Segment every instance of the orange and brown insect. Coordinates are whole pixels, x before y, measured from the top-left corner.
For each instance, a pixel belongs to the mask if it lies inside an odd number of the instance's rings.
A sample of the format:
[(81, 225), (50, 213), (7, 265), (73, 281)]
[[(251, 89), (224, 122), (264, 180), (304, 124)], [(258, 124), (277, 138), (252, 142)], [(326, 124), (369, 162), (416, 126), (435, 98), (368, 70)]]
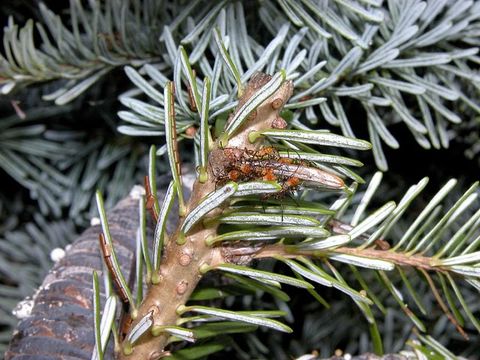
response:
[(262, 179), (266, 181), (275, 181), (277, 180), (277, 176), (274, 173), (273, 169), (268, 167), (263, 169), (262, 170)]
[(217, 183), (221, 185), (228, 181), (243, 182), (251, 180), (260, 177), (255, 168), (251, 164), (253, 152), (246, 150), (242, 150), (235, 148), (226, 148), (214, 150), (210, 153), (209, 160), (210, 164)]
[(242, 174), (247, 175), (251, 174), (253, 172), (253, 168), (250, 164), (246, 163), (242, 163), (240, 166), (240, 170)]
[[(282, 164), (279, 160), (284, 159), (279, 156), (278, 150), (272, 146), (268, 146), (257, 150), (253, 150), (233, 148), (218, 149), (213, 151), (210, 157), (213, 172), (218, 183), (222, 184), (227, 181), (244, 182), (252, 180), (257, 180), (274, 181), (285, 178), (275, 170)], [(292, 163), (287, 157), (282, 162)]]
[(291, 158), (286, 157), (282, 157), (280, 158), (279, 158), (278, 162), (285, 164), (293, 164), (294, 162), (295, 161)]
[(228, 176), (229, 180), (236, 182), (240, 179), (242, 173), (240, 171), (233, 169), (228, 172)]
[(297, 177), (293, 176), (289, 178), (284, 182), (284, 186), (287, 190), (291, 189), (294, 189), (300, 185), (301, 183), (300, 179)]
[(268, 146), (253, 152), (252, 154), (252, 158), (256, 160), (276, 160), (280, 157), (277, 149), (272, 146)]
[(283, 196), (295, 190), (300, 186), (318, 187), (322, 187), (334, 190), (338, 190), (343, 189), (345, 185), (342, 179), (335, 175), (316, 167), (311, 163), (298, 158), (281, 156), (276, 148), (272, 146), (268, 146), (255, 150), (232, 148), (217, 149), (211, 152), (209, 159), (215, 179), (217, 184), (222, 185), (228, 181), (245, 182), (253, 180), (276, 181), (282, 186), (282, 190), (275, 196)]

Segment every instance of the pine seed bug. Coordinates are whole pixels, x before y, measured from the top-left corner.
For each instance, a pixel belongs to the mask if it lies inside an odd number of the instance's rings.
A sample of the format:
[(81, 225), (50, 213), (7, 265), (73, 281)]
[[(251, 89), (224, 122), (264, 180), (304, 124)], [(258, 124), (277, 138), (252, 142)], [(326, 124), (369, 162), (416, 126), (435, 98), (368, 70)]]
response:
[(259, 252), (266, 244), (260, 242), (258, 243), (252, 244), (248, 242), (237, 241), (233, 243), (224, 243), (221, 249), (222, 255), (227, 263), (233, 263), (239, 265), (246, 265), (250, 264), (253, 259), (255, 254)]
[(253, 160), (272, 160), (270, 161), (278, 160), (280, 157), (277, 149), (272, 146), (267, 146), (251, 153), (251, 156)]
[(272, 146), (268, 146), (255, 150), (228, 148), (213, 150), (209, 159), (217, 184), (223, 184), (227, 181), (244, 182), (253, 180), (278, 181), (282, 187), (282, 191), (274, 195), (276, 197), (281, 197), (295, 190), (301, 185), (311, 187), (320, 187), (332, 190), (339, 190), (344, 189), (345, 185), (342, 179), (335, 175), (316, 167), (312, 164), (301, 159), (280, 156), (278, 150)]
[(228, 176), (229, 180), (236, 182), (238, 181), (241, 175), (241, 173), (237, 170), (233, 169), (235, 170), (231, 170), (228, 172)]
[(263, 180), (268, 181), (276, 181), (277, 179), (276, 175), (274, 173), (273, 169), (267, 167), (267, 168), (262, 169), (262, 176)]
[(300, 185), (301, 182), (300, 179), (294, 176), (293, 176), (289, 178), (285, 181), (285, 186), (290, 189), (296, 188), (296, 187)]
[(252, 173), (253, 169), (251, 165), (247, 163), (242, 163), (240, 166), (240, 170), (242, 174), (247, 176)]

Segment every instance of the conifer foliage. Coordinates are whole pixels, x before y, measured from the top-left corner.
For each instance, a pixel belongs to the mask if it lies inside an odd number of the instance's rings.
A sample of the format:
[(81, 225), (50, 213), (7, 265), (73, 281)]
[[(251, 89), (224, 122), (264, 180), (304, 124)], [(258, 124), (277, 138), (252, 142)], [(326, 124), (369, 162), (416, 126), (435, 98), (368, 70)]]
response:
[[(480, 72), (480, 3), (469, 0), (340, 0), (190, 1), (108, 0), (103, 2), (71, 0), (69, 6), (42, 4), (33, 9), (20, 2), (10, 7), (31, 12), (34, 19), (24, 20), (17, 14), (6, 19), (0, 63), (0, 86), (3, 116), (0, 120), (0, 168), (13, 191), (0, 196), (0, 269), (1, 349), (7, 348), (16, 319), (9, 313), (19, 300), (34, 292), (58, 251), (67, 245), (88, 223), (99, 224), (73, 245), (72, 254), (81, 254), (90, 234), (100, 240), (92, 262), (68, 271), (69, 253), (56, 270), (81, 283), (79, 293), (90, 295), (79, 312), (91, 322), (91, 332), (77, 336), (85, 343), (70, 345), (61, 337), (52, 350), (33, 345), (51, 325), (38, 323), (38, 312), (48, 307), (48, 286), (40, 288), (40, 298), (21, 302), (34, 309), (23, 318), (6, 353), (9, 360), (44, 351), (45, 356), (67, 354), (88, 359), (149, 359), (256, 358), (329, 357), (338, 349), (351, 353), (398, 353), (420, 359), (478, 355), (480, 270), (479, 146)], [(142, 188), (131, 192), (138, 205), (108, 216), (114, 204), (145, 176)], [(437, 166), (417, 162), (433, 158)], [(413, 168), (422, 175), (411, 182)], [(84, 272), (94, 283), (86, 288)], [(452, 175), (450, 165), (461, 171)], [(59, 306), (52, 294), (52, 307)]]

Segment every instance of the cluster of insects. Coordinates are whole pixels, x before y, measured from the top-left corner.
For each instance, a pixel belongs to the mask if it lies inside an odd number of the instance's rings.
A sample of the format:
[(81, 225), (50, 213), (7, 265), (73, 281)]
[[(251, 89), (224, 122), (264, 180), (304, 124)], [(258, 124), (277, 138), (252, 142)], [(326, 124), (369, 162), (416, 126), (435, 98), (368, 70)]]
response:
[(228, 181), (243, 182), (258, 180), (271, 181), (277, 181), (283, 187), (279, 194), (285, 194), (295, 190), (302, 182), (301, 178), (297, 176), (295, 170), (303, 166), (309, 166), (311, 165), (302, 160), (285, 157), (281, 157), (277, 149), (271, 146), (267, 146), (257, 150), (233, 148), (227, 148), (214, 150), (210, 156), (213, 174), (218, 185), (222, 185)]

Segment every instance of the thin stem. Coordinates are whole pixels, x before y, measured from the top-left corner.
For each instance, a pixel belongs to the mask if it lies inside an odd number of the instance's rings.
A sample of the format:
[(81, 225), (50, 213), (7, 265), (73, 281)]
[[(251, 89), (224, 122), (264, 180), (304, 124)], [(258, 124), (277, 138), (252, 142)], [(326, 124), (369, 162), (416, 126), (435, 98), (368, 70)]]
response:
[(317, 251), (313, 253), (310, 251), (300, 251), (290, 252), (286, 246), (279, 244), (274, 244), (272, 245), (267, 245), (260, 249), (253, 257), (257, 259), (264, 258), (273, 258), (276, 256), (280, 256), (288, 258), (296, 258), (300, 255), (308, 257), (328, 257), (329, 254), (346, 254), (375, 259), (379, 259), (389, 261), (399, 266), (407, 266), (433, 271), (444, 272), (448, 270), (447, 268), (439, 266), (435, 266), (435, 260), (431, 258), (420, 255), (408, 255), (404, 253), (396, 253), (391, 251), (372, 248), (360, 249), (361, 248), (340, 247), (336, 248), (332, 251), (325, 251), (323, 252)]
[(456, 328), (459, 333), (463, 336), (465, 340), (470, 339), (461, 326), (458, 322), (454, 317), (443, 300), (434, 283), (428, 272), (423, 269), (419, 269), (425, 277), (438, 304), (449, 320)]

